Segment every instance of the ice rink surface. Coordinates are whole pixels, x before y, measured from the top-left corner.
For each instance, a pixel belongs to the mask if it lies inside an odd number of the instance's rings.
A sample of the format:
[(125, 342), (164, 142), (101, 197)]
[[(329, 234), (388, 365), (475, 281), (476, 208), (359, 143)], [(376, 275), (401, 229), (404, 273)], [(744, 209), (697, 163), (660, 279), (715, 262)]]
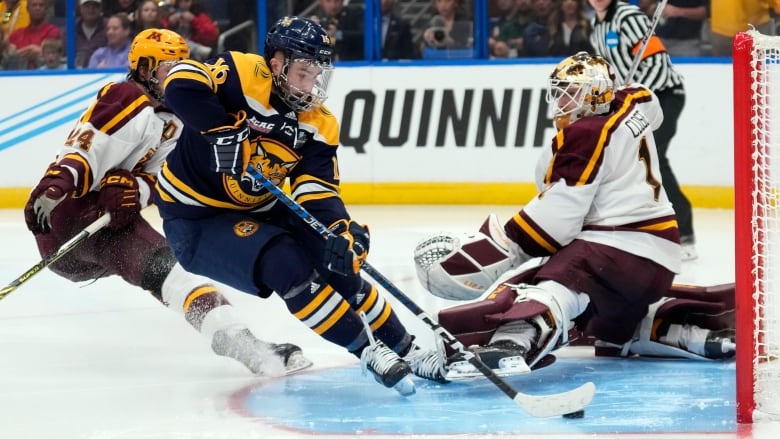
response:
[[(279, 379), (256, 378), (235, 361), (213, 355), (207, 342), (177, 314), (158, 304), (149, 294), (112, 277), (88, 284), (73, 284), (45, 270), (0, 301), (0, 439), (204, 438), (227, 439), (322, 437), (511, 438), (677, 437), (694, 438), (777, 438), (780, 428), (776, 425), (739, 426), (734, 422), (733, 362), (707, 363), (665, 361), (660, 363), (593, 359), (584, 348), (569, 349), (543, 374), (510, 380), (519, 391), (539, 394), (565, 391), (589, 379), (597, 383), (597, 395), (583, 420), (531, 419), (486, 380), (442, 386), (418, 381), (418, 393), (405, 400), (361, 375), (357, 359), (319, 338), (288, 314), (278, 298), (262, 300), (227, 288), (223, 290), (256, 335), (268, 340), (296, 342), (316, 364), (306, 373)], [(418, 285), (411, 252), (418, 241), (439, 230), (474, 231), (489, 212), (496, 212), (503, 221), (516, 211), (512, 206), (353, 206), (352, 217), (372, 227), (371, 264), (434, 317), (440, 308), (455, 304), (431, 296)], [(734, 282), (733, 212), (729, 210), (695, 210), (699, 259), (686, 264), (676, 282), (709, 285)], [(21, 210), (0, 210), (0, 284), (6, 285), (40, 260), (31, 234), (26, 230)], [(392, 298), (397, 313), (426, 346), (434, 341), (428, 328)], [(147, 217), (159, 227), (156, 211), (147, 212)], [(683, 403), (689, 399), (698, 403), (693, 408)]]

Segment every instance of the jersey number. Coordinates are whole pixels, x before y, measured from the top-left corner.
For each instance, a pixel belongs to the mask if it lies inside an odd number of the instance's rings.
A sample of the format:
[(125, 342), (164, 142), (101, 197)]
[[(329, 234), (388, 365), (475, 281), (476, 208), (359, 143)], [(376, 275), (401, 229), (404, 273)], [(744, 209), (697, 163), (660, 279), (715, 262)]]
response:
[(77, 147), (85, 151), (89, 151), (92, 145), (94, 136), (94, 131), (90, 129), (85, 130), (81, 131), (77, 129), (72, 131), (68, 136), (65, 142), (65, 145), (71, 147)]
[(662, 185), (657, 178), (653, 175), (651, 167), (651, 159), (650, 150), (645, 136), (643, 136), (640, 141), (638, 156), (638, 159), (644, 163), (646, 173), (645, 182), (653, 188), (654, 201), (658, 202)]

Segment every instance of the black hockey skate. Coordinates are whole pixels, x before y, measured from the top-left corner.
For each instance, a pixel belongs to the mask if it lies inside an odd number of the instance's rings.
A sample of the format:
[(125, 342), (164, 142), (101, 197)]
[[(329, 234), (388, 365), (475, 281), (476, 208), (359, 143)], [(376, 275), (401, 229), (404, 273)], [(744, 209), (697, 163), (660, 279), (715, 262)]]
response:
[(408, 376), (412, 371), (410, 365), (380, 341), (372, 339), (370, 344), (364, 348), (360, 356), (363, 373), (370, 372), (376, 381), (389, 388), (393, 388), (401, 394), (405, 396), (416, 393), (414, 384)]
[(710, 331), (706, 338), (704, 346), (704, 356), (711, 359), (725, 359), (734, 357), (736, 353), (736, 343), (735, 339), (736, 333), (734, 329), (722, 329), (724, 330)]

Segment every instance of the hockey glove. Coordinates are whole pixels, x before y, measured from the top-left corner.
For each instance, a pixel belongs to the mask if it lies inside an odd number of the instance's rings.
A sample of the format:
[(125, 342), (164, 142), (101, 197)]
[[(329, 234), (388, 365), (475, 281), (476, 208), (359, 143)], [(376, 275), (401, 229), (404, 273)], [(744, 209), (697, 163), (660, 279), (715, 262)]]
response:
[(362, 226), (351, 220), (344, 219), (335, 222), (328, 228), (334, 235), (328, 238), (325, 243), (324, 262), (325, 266), (331, 271), (343, 275), (355, 274), (359, 272), (362, 264), (365, 260), (368, 254), (370, 238), (367, 226)]
[(249, 143), (248, 139), (250, 132), (249, 126), (246, 121), (246, 112), (242, 110), (235, 116), (236, 120), (232, 126), (222, 126), (211, 129), (201, 134), (208, 140), (211, 145), (213, 150), (211, 156), (211, 167), (216, 172), (226, 172), (234, 175), (242, 173), (248, 161), (249, 157), (245, 157), (245, 153), (249, 153)]
[(141, 205), (139, 197), (138, 183), (136, 179), (130, 171), (120, 169), (108, 172), (103, 178), (100, 183), (100, 190), (98, 202), (101, 209), (111, 214), (111, 220), (108, 227), (115, 230), (126, 227), (135, 221), (140, 215)]
[(49, 168), (44, 176), (38, 184), (32, 191), (29, 199), (24, 209), (25, 219), (28, 229), (35, 234), (48, 233), (51, 229), (51, 216), (54, 209), (74, 190), (75, 186), (73, 174), (67, 169), (60, 166), (54, 165)]

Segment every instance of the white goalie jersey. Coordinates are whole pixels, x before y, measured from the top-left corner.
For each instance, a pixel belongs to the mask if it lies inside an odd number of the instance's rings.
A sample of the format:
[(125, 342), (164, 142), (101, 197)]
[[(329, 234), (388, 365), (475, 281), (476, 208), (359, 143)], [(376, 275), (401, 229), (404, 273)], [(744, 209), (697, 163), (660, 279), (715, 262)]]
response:
[(549, 256), (576, 238), (606, 245), (652, 260), (676, 273), (680, 271), (680, 253), (677, 225), (672, 206), (663, 188), (652, 131), (660, 126), (663, 116), (659, 103), (651, 91), (642, 86), (618, 90), (610, 113), (582, 119), (558, 132), (551, 145), (542, 151), (536, 170), (536, 181), (539, 192), (512, 220), (505, 228), (510, 238), (529, 256)]
[(603, 244), (651, 260), (676, 273), (681, 269), (681, 252), (676, 217), (662, 185), (652, 131), (660, 126), (663, 119), (662, 111), (655, 95), (648, 89), (638, 86), (618, 90), (609, 113), (583, 118), (558, 131), (550, 146), (542, 150), (535, 172), (535, 179), (539, 193), (503, 225), (492, 213), (477, 233), (460, 234), (440, 234), (421, 241), (415, 250), (415, 265), (420, 282), (433, 294), (446, 299), (469, 300), (479, 297), (497, 279), (508, 270), (534, 258), (551, 256), (576, 239)]
[(82, 115), (76, 123), (57, 155), (59, 164), (71, 170), (75, 177), (76, 195), (82, 196), (91, 191), (99, 191), (101, 178), (110, 170), (123, 169), (131, 171), (139, 182), (139, 195), (143, 206), (149, 204), (154, 183), (165, 158), (173, 147), (181, 133), (183, 124), (172, 112), (157, 110), (150, 99), (137, 84), (128, 81), (108, 84), (99, 91), (98, 97)]

